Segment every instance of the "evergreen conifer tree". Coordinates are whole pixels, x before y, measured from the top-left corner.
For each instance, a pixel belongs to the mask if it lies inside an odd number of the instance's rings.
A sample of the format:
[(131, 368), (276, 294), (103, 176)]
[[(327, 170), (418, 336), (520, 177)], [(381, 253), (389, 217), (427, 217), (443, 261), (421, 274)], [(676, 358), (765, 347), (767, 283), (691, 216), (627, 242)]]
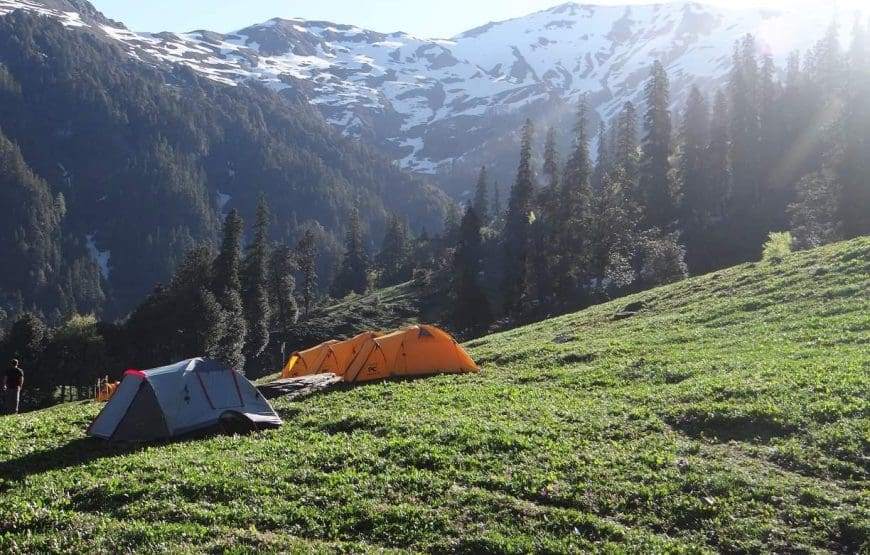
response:
[(644, 118), (644, 136), (642, 144), (642, 155), (640, 167), (640, 189), (642, 193), (646, 226), (664, 229), (671, 224), (673, 217), (670, 176), (671, 132), (670, 93), (668, 76), (663, 65), (658, 60), (654, 62), (651, 76), (645, 87), (647, 108)]
[(487, 170), (486, 166), (482, 166), (479, 175), (472, 205), (482, 225), (486, 225), (489, 223), (490, 201), (489, 187)]
[(564, 303), (569, 302), (569, 297), (581, 293), (585, 282), (590, 236), (592, 191), (591, 186), (593, 167), (590, 159), (588, 130), (589, 110), (585, 95), (580, 101), (577, 118), (574, 129), (575, 136), (572, 151), (566, 163), (559, 202), (561, 209), (557, 240), (559, 254), (555, 279), (558, 294)]
[(462, 220), (460, 228), (460, 238), (454, 254), (453, 273), (453, 291), (455, 298), (453, 305), (453, 319), (455, 327), (466, 335), (475, 335), (485, 332), (492, 320), (489, 302), (479, 282), (479, 277), (482, 267), (481, 261), (483, 256), (480, 222), (473, 207), (468, 207)]
[(505, 270), (503, 291), (505, 312), (509, 314), (517, 314), (521, 311), (527, 286), (527, 268), (529, 257), (530, 221), (534, 188), (534, 175), (532, 165), (532, 145), (534, 129), (531, 120), (527, 120), (522, 131), (520, 159), (516, 180), (511, 192), (506, 216), (504, 232), (505, 258), (507, 266)]
[(765, 223), (760, 214), (761, 200), (761, 133), (759, 119), (759, 70), (754, 36), (748, 35), (734, 47), (734, 66), (729, 80), (730, 104), (730, 141), (731, 147), (730, 157), (733, 176), (733, 189), (729, 211), (730, 234), (734, 247), (733, 253), (727, 257), (726, 264), (732, 264), (751, 257), (760, 248), (764, 235)]
[(612, 287), (621, 288), (633, 282), (635, 278), (631, 263), (633, 257), (637, 222), (637, 212), (627, 193), (631, 183), (621, 165), (615, 167), (605, 178), (601, 192), (595, 198), (591, 245), (589, 259), (589, 267), (594, 278), (596, 293), (605, 296), (607, 289)]
[(316, 262), (317, 256), (317, 246), (315, 240), (314, 233), (308, 228), (296, 248), (297, 258), (302, 278), (302, 287), (303, 309), (305, 316), (308, 316), (312, 307), (317, 284)]
[(241, 242), (243, 231), (243, 222), (237, 210), (233, 209), (228, 213), (223, 226), (223, 236), (219, 253), (214, 263), (212, 289), (219, 298), (226, 290), (233, 290), (237, 292), (241, 291)]
[(331, 295), (336, 298), (342, 298), (352, 292), (363, 294), (368, 289), (369, 279), (370, 260), (365, 248), (361, 222), (358, 208), (354, 207), (351, 212), (349, 220), (349, 227), (346, 234), (344, 254), (340, 264), (339, 270), (334, 279), (331, 289)]
[(216, 342), (215, 351), (216, 358), (242, 372), (245, 360), (243, 352), (247, 330), (241, 292), (241, 241), (243, 229), (243, 222), (237, 211), (232, 209), (224, 222), (223, 237), (220, 251), (214, 263), (213, 292), (226, 314), (221, 338)]
[(242, 292), (247, 334), (245, 340), (245, 355), (248, 361), (252, 361), (265, 351), (269, 343), (271, 312), (269, 297), (268, 268), (269, 256), (268, 236), (269, 228), (269, 210), (264, 197), (261, 195), (258, 202), (253, 240), (247, 245), (243, 267)]
[(714, 192), (710, 190), (711, 181), (708, 174), (707, 161), (707, 148), (710, 141), (709, 120), (709, 109), (705, 98), (697, 87), (693, 87), (689, 96), (680, 129), (680, 150), (678, 170), (679, 187), (681, 194), (680, 220), (682, 228), (689, 239), (689, 257), (690, 263), (697, 252), (698, 257), (704, 256), (706, 249), (704, 235), (713, 215), (709, 213), (709, 198)]
[(597, 159), (592, 181), (593, 190), (597, 192), (601, 190), (603, 185), (604, 177), (610, 170), (610, 154), (608, 142), (608, 132), (605, 124), (602, 120), (599, 124), (597, 139)]
[(627, 183), (627, 188), (626, 192), (632, 200), (638, 201), (637, 183), (639, 168), (637, 117), (637, 111), (635, 105), (630, 101), (625, 103), (617, 117), (614, 127), (614, 134), (613, 163), (614, 167), (621, 167)]
[(294, 293), (295, 285), (294, 273), (298, 270), (294, 253), (287, 245), (281, 245), (272, 250), (269, 262), (269, 296), (275, 309), (272, 315), (274, 325), (279, 329), (284, 337), (288, 335), (292, 326), (297, 322), (299, 311)]
[(410, 278), (409, 258), (410, 254), (410, 238), (407, 226), (397, 214), (391, 214), (388, 218), (387, 228), (384, 236), (380, 253), (377, 260), (380, 271), (380, 280), (381, 286), (392, 285), (406, 281)]

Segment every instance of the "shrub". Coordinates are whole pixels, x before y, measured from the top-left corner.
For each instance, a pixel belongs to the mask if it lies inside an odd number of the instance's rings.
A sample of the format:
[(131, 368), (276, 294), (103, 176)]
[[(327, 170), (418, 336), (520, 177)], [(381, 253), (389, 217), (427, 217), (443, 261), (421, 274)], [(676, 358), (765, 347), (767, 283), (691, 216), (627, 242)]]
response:
[(792, 248), (793, 240), (790, 232), (771, 232), (768, 238), (768, 241), (764, 244), (762, 260), (774, 263), (780, 263), (786, 256), (792, 252)]
[(419, 287), (426, 287), (431, 285), (432, 279), (432, 271), (424, 268), (417, 268), (413, 270), (412, 277), (414, 286)]
[(679, 237), (677, 233), (663, 234), (656, 229), (647, 232), (640, 242), (640, 252), (642, 263), (640, 271), (640, 277), (645, 287), (654, 287), (667, 284), (687, 278), (689, 274), (685, 259), (685, 248), (679, 241)]

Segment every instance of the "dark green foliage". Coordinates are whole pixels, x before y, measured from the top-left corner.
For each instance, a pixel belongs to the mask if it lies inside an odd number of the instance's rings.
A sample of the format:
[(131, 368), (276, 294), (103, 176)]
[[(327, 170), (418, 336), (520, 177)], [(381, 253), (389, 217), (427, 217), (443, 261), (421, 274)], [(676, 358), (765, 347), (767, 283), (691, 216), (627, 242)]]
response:
[(460, 231), (460, 240), (455, 250), (453, 265), (453, 296), (454, 294), (452, 321), (455, 329), (465, 334), (476, 337), (484, 333), (492, 320), (490, 304), (480, 283), (480, 275), (482, 271), (482, 261), (484, 254), (482, 250), (481, 223), (473, 207), (468, 207), (462, 221)]
[(797, 200), (789, 207), (790, 227), (797, 249), (810, 249), (832, 242), (840, 233), (837, 224), (837, 200), (840, 196), (835, 179), (827, 172), (819, 172), (803, 177), (797, 185)]
[(624, 169), (618, 167), (605, 177), (602, 189), (596, 196), (593, 211), (592, 237), (590, 242), (589, 261), (590, 274), (594, 276), (594, 288), (599, 296), (612, 287), (619, 288), (629, 285), (635, 278), (631, 263), (635, 250), (634, 243), (637, 221), (637, 212), (628, 193), (631, 185)]
[[(112, 252), (110, 276), (101, 284), (106, 301), (92, 295), (84, 304), (97, 304), (113, 318), (125, 316), (158, 282), (168, 282), (185, 253), (198, 244), (217, 245), (220, 235), (219, 193), (231, 196), (230, 204), (248, 219), (253, 219), (258, 194), (264, 194), (276, 218), (272, 239), (284, 242), (296, 241), (313, 220), (323, 223), (322, 232), (317, 234), (321, 275), (341, 256), (337, 246), (346, 214), (360, 197), (360, 220), (374, 235), (384, 231), (387, 211), (405, 215), (415, 228), (438, 229), (449, 201), (443, 193), (394, 167), (389, 160), (361, 143), (347, 140), (332, 130), (306, 101), (280, 95), (262, 86), (229, 87), (215, 83), (182, 66), (166, 69), (135, 61), (113, 43), (44, 18), (18, 12), (0, 17), (0, 126), (3, 134), (18, 145), (25, 165), (45, 186), (26, 185), (39, 218), (26, 225), (43, 229), (26, 257), (15, 255), (15, 263), (24, 270), (21, 274), (54, 282), (44, 287), (29, 277), (25, 287), (0, 284), (4, 295), (14, 296), (20, 288), (27, 307), (35, 303), (46, 313), (61, 304), (55, 297), (58, 281), (65, 281), (72, 262), (86, 256), (83, 237), (93, 233), (100, 250)], [(65, 196), (66, 216), (59, 224), (57, 212), (48, 207), (60, 191)], [(28, 213), (22, 198), (3, 200), (3, 206), (20, 206), (22, 215)], [(17, 247), (3, 236), (0, 257)], [(32, 180), (16, 168), (16, 188)], [(67, 303), (79, 302), (63, 283)], [(45, 260), (52, 259), (47, 274)]]
[(296, 255), (302, 279), (303, 312), (306, 316), (310, 313), (317, 286), (317, 272), (316, 268), (317, 250), (317, 246), (314, 239), (314, 233), (307, 228), (296, 248)]
[(221, 295), (227, 291), (241, 292), (241, 242), (243, 231), (243, 222), (237, 210), (233, 209), (226, 218), (223, 228), (223, 237), (219, 253), (214, 263), (212, 290)]
[(613, 150), (613, 166), (622, 168), (626, 177), (632, 184), (630, 194), (632, 198), (636, 198), (636, 181), (638, 177), (639, 152), (638, 147), (637, 112), (633, 102), (626, 102), (617, 117), (613, 130), (613, 134), (615, 142)]
[(482, 166), (479, 175), (475, 190), (475, 194), (473, 199), (472, 206), (477, 214), (480, 221), (485, 226), (490, 220), (491, 205), (488, 177), (486, 166)]
[(268, 242), (270, 218), (269, 210), (265, 200), (261, 195), (258, 204), (253, 239), (247, 246), (243, 263), (242, 284), (242, 294), (247, 334), (245, 340), (245, 357), (252, 362), (263, 353), (268, 346), (270, 334), (271, 308), (269, 290), (269, 251)]
[(762, 197), (761, 146), (761, 136), (758, 100), (760, 79), (755, 40), (751, 35), (735, 45), (732, 71), (729, 84), (730, 106), (730, 152), (733, 181), (732, 195), (729, 209), (730, 235), (734, 244), (731, 256), (723, 263), (727, 265), (750, 258), (758, 251), (764, 235), (760, 210)]
[(558, 258), (555, 279), (558, 294), (565, 306), (575, 306), (579, 303), (588, 273), (588, 258), (592, 219), (591, 207), (593, 195), (592, 186), (593, 168), (590, 157), (588, 128), (589, 124), (589, 109), (587, 100), (584, 96), (580, 102), (577, 118), (574, 128), (573, 148), (564, 168), (561, 190), (557, 204), (552, 213), (559, 219), (556, 224), (555, 243)]
[(50, 339), (50, 330), (38, 316), (29, 312), (19, 314), (3, 339), (3, 364), (7, 363), (12, 358), (17, 358), (23, 367), (35, 362), (40, 359)]
[(550, 127), (546, 136), (544, 150), (543, 175), (546, 181), (545, 186), (545, 190), (551, 190), (554, 196), (560, 189), (560, 158), (558, 150), (557, 137), (557, 131), (555, 127)]
[(496, 226), (502, 222), (503, 216), (503, 208), (501, 198), (501, 188), (499, 183), (496, 179), (493, 184), (492, 189), (493, 189), (492, 196), (492, 204), (489, 212), (493, 225)]
[(43, 306), (49, 307), (58, 306), (58, 299), (50, 299), (56, 287), (62, 284), (63, 271), (60, 229), (63, 212), (47, 183), (33, 173), (24, 160), (18, 147), (3, 135), (0, 129), (0, 204), (3, 208), (3, 215), (0, 219), (0, 280), (0, 300), (5, 305), (11, 301), (10, 294), (18, 291), (27, 305), (37, 302)]
[(154, 367), (197, 356), (214, 355), (225, 326), (225, 313), (211, 292), (213, 256), (208, 248), (201, 247), (191, 250), (179, 265), (172, 281), (168, 287), (159, 286), (131, 315), (125, 327), (129, 348), (129, 365), (142, 368)]
[(602, 120), (599, 124), (597, 143), (597, 157), (594, 176), (593, 174), (593, 190), (600, 191), (603, 185), (604, 177), (611, 169), (611, 153), (609, 149), (607, 128), (605, 123)]
[(46, 347), (44, 356), (39, 365), (41, 369), (39, 380), (48, 392), (58, 384), (67, 385), (90, 385), (111, 372), (114, 361), (109, 356), (107, 341), (100, 331), (98, 321), (92, 316), (83, 316), (75, 315), (53, 330), (51, 340)]
[(647, 110), (644, 116), (644, 137), (642, 143), (639, 185), (644, 205), (645, 224), (649, 227), (658, 227), (663, 229), (671, 225), (674, 214), (671, 196), (670, 169), (671, 138), (670, 85), (664, 66), (658, 60), (654, 62), (651, 76), (645, 88)]
[(351, 293), (363, 294), (368, 288), (369, 280), (370, 260), (365, 247), (363, 233), (358, 209), (354, 208), (350, 212), (346, 234), (344, 254), (338, 271), (331, 286), (330, 294), (335, 298), (342, 298)]
[(504, 241), (507, 265), (503, 284), (504, 311), (509, 314), (520, 311), (526, 294), (530, 243), (530, 233), (534, 187), (534, 172), (532, 166), (532, 144), (534, 128), (531, 120), (527, 120), (522, 131), (522, 141), (519, 165), (516, 180), (512, 189), (505, 221)]
[(447, 208), (443, 225), (442, 237), (445, 243), (449, 245), (455, 244), (458, 239), (460, 226), (462, 215), (459, 206), (454, 204)]
[(299, 270), (294, 252), (287, 245), (281, 245), (273, 249), (269, 263), (269, 297), (273, 310), (271, 311), (272, 325), (279, 330), (285, 336), (289, 333), (291, 326), (295, 324), (298, 318), (299, 312), (295, 296), (295, 283), (294, 274)]
[(411, 243), (410, 232), (406, 223), (398, 214), (392, 214), (388, 217), (387, 228), (382, 243), (381, 250), (376, 260), (379, 271), (379, 282), (382, 287), (401, 283), (410, 279), (411, 275), (410, 257)]
[(643, 234), (639, 242), (640, 269), (638, 276), (641, 288), (651, 288), (686, 279), (689, 275), (685, 259), (685, 248), (679, 243), (679, 237), (677, 233), (662, 234), (659, 230), (654, 228)]

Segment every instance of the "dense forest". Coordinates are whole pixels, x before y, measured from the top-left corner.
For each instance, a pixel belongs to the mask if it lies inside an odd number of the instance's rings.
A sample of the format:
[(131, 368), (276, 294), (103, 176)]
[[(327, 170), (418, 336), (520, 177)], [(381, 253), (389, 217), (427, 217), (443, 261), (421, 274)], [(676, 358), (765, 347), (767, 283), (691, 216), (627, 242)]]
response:
[(642, 110), (627, 102), (615, 120), (599, 127), (594, 147), (588, 107), (581, 101), (574, 131), (573, 147), (563, 164), (556, 146), (559, 129), (546, 133), (542, 171), (538, 180), (532, 159), (534, 127), (531, 121), (524, 126), (519, 168), (506, 211), (492, 211), (484, 167), (474, 200), (452, 232), (458, 235), (454, 264), (454, 323), (459, 329), (484, 332), (497, 317), (526, 321), (573, 310), (623, 294), (759, 258), (769, 233), (788, 231), (794, 248), (806, 248), (870, 233), (870, 46), (866, 27), (856, 23), (849, 49), (843, 49), (835, 25), (807, 55), (793, 54), (786, 68), (777, 68), (770, 57), (761, 54), (752, 35), (735, 45), (728, 85), (709, 98), (696, 88), (678, 114), (670, 112), (668, 75), (657, 61), (645, 86), (646, 101)]
[(362, 144), (340, 137), (301, 99), (289, 99), (259, 85), (232, 87), (214, 83), (184, 68), (153, 65), (132, 58), (113, 43), (91, 33), (69, 29), (52, 19), (16, 11), (0, 18), (0, 194), (5, 209), (0, 228), (0, 288), (0, 304), (6, 313), (36, 312), (52, 323), (60, 323), (77, 312), (112, 319), (125, 316), (159, 283), (167, 283), (187, 252), (200, 245), (217, 246), (222, 219), (231, 207), (253, 219), (259, 193), (264, 194), (271, 209), (269, 240), (293, 245), (310, 229), (318, 246), (318, 270), (327, 286), (337, 261), (350, 210), (355, 207), (368, 238), (383, 235), (390, 211), (406, 215), (417, 233), (424, 228), (437, 231), (450, 200), (441, 191), (397, 169), (391, 161)]
[[(25, 295), (54, 290), (75, 299), (71, 315), (52, 326), (30, 310), (9, 318), (0, 353), (25, 359), (38, 372), (38, 392), (51, 399), (54, 384), (89, 384), (107, 368), (121, 368), (130, 361), (144, 368), (195, 355), (214, 356), (256, 376), (275, 369), (285, 350), (304, 346), (284, 344), (297, 322), (326, 302), (325, 292), (335, 299), (410, 280), (422, 287), (443, 287), (443, 324), (463, 339), (574, 310), (621, 295), (758, 258), (771, 232), (786, 232), (792, 248), (806, 248), (870, 233), (870, 43), (866, 27), (856, 24), (849, 47), (843, 49), (835, 26), (809, 53), (793, 55), (785, 68), (777, 68), (749, 35), (735, 45), (732, 71), (726, 87), (709, 96), (694, 88), (685, 106), (672, 112), (667, 72), (657, 61), (645, 86), (645, 106), (626, 103), (617, 118), (591, 130), (592, 113), (582, 99), (572, 130), (573, 146), (566, 156), (557, 149), (563, 129), (551, 128), (540, 138), (531, 120), (523, 127), (517, 174), (508, 199), (501, 200), (484, 167), (465, 211), (445, 202), (442, 231), (431, 236), (412, 212), (376, 206), (384, 221), (377, 227), (371, 223), (372, 206), (358, 195), (332, 205), (333, 211), (289, 224), (275, 215), (291, 208), (258, 181), (248, 226), (235, 208), (224, 217), (210, 209), (204, 186), (209, 164), (192, 155), (182, 156), (164, 140), (154, 151), (176, 155), (175, 180), (151, 180), (151, 194), (201, 195), (201, 208), (197, 237), (188, 223), (185, 240), (176, 246), (177, 270), (124, 320), (112, 324), (76, 314), (99, 305), (104, 279), (84, 251), (70, 262), (65, 224), (77, 186), (58, 192), (24, 162), (25, 142), (0, 140), (4, 177), (16, 186), (0, 188), (0, 193), (28, 209), (5, 219), (1, 230), (19, 250), (5, 255), (28, 272), (6, 277), (20, 304)], [(331, 237), (335, 263), (325, 273), (319, 265), (324, 219), (333, 216), (344, 241)], [(227, 101), (266, 92), (203, 88), (202, 97)], [(6, 69), (0, 79), (7, 96), (16, 97), (23, 86)], [(166, 209), (157, 228), (192, 216)], [(221, 155), (235, 158), (227, 144), (214, 143)], [(130, 189), (137, 203), (155, 202)], [(543, 159), (534, 158), (535, 147), (543, 142)], [(129, 256), (147, 256), (137, 243)], [(134, 216), (108, 215), (133, 224)], [(257, 136), (268, 143), (266, 127)], [(223, 183), (221, 191), (240, 192)], [(162, 279), (151, 275), (151, 287)]]

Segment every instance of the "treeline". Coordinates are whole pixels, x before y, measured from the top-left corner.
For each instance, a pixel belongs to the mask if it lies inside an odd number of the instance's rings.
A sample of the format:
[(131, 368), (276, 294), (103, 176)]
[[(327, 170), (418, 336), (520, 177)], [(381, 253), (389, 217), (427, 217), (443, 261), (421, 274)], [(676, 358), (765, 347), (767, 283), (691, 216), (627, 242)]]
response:
[[(158, 284), (125, 320), (112, 323), (76, 314), (58, 324), (48, 324), (42, 316), (28, 310), (5, 320), (5, 332), (0, 335), (0, 358), (21, 360), (27, 374), (24, 403), (27, 408), (46, 406), (71, 396), (68, 391), (83, 391), (104, 376), (119, 380), (124, 368), (151, 368), (196, 356), (216, 358), (255, 378), (279, 370), (290, 352), (306, 345), (294, 343), (298, 321), (347, 296), (408, 281), (414, 276), (420, 285), (426, 285), (433, 275), (447, 272), (452, 239), (442, 235), (430, 238), (425, 231), (414, 237), (405, 219), (391, 213), (380, 251), (374, 258), (368, 254), (369, 237), (363, 232), (358, 208), (351, 209), (343, 253), (331, 283), (325, 284), (332, 295), (322, 293), (317, 265), (318, 251), (315, 229), (305, 230), (296, 244), (270, 241), (268, 232), (275, 220), (265, 196), (260, 196), (253, 225), (246, 227), (237, 210), (231, 210), (223, 221), (220, 245), (216, 252), (204, 245), (190, 249), (178, 265), (174, 276), (165, 284)], [(455, 207), (446, 221), (449, 228), (457, 215)]]
[(573, 146), (564, 163), (559, 158), (557, 129), (548, 130), (539, 179), (533, 158), (534, 128), (530, 121), (523, 127), (519, 167), (506, 212), (492, 211), (485, 167), (473, 199), (453, 232), (458, 236), (453, 257), (453, 321), (456, 327), (472, 335), (484, 332), (495, 320), (524, 321), (573, 310), (629, 292), (759, 258), (763, 242), (771, 231), (790, 230), (799, 249), (870, 233), (870, 54), (866, 27), (856, 23), (850, 48), (843, 51), (835, 26), (806, 56), (792, 55), (786, 68), (777, 68), (770, 56), (760, 54), (752, 35), (735, 44), (733, 65), (727, 85), (710, 99), (694, 87), (678, 117), (672, 115), (668, 75), (660, 62), (654, 64), (646, 86), (643, 112), (628, 101), (613, 121), (600, 123), (596, 133), (592, 132), (593, 114), (582, 99), (573, 133)]
[[(0, 342), (0, 353), (6, 359), (19, 358), (26, 367), (28, 378), (28, 406), (43, 405), (62, 395), (58, 387), (87, 387), (105, 375), (118, 379), (121, 369), (129, 367), (149, 368), (196, 356), (215, 358), (256, 376), (271, 372), (283, 362), (274, 347), (273, 338), (285, 337), (302, 312), (310, 310), (315, 300), (317, 287), (316, 263), (317, 249), (312, 232), (307, 231), (297, 245), (269, 244), (270, 213), (265, 200), (261, 196), (248, 242), (243, 249), (244, 225), (237, 211), (231, 211), (225, 219), (221, 244), (216, 254), (207, 246), (196, 247), (186, 254), (168, 285), (159, 284), (122, 324), (99, 322), (92, 316), (74, 316), (61, 325), (50, 327), (34, 313), (23, 313), (14, 320)], [(302, 276), (301, 289), (296, 291), (296, 274)]]

